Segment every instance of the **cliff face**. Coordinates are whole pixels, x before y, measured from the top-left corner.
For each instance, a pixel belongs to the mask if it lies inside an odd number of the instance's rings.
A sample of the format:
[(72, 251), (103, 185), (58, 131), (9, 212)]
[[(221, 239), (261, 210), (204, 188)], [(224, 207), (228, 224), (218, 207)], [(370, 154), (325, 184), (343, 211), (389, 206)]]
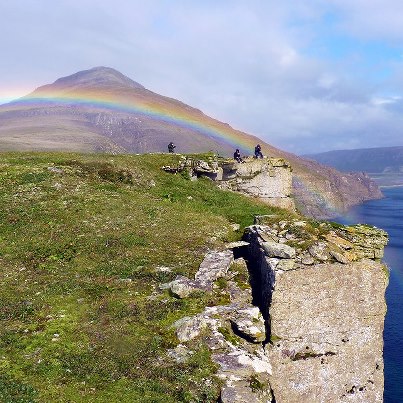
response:
[(386, 310), (384, 295), (387, 284), (387, 272), (380, 262), (387, 239), (383, 231), (363, 226), (333, 228), (326, 224), (314, 229), (304, 221), (283, 222), (276, 224), (251, 226), (247, 232), (247, 239), (250, 243), (250, 255), (253, 259), (252, 276), (255, 303), (259, 304), (268, 324), (270, 342), (266, 347), (266, 354), (272, 367), (269, 383), (276, 402), (381, 402), (383, 398), (383, 329)]
[(270, 307), (271, 330), (274, 343), (269, 349), (268, 356), (273, 368), (273, 375), (270, 382), (277, 402), (294, 402), (309, 401), (313, 402), (342, 401), (383, 402), (383, 342), (382, 337), (384, 317), (386, 310), (384, 295), (386, 283), (384, 274), (377, 263), (366, 260), (351, 264), (323, 264), (306, 269), (291, 271), (277, 277)]
[(203, 177), (207, 177), (217, 182), (218, 186), (223, 189), (239, 192), (249, 196), (256, 197), (272, 206), (284, 208), (290, 210), (295, 211), (295, 204), (292, 195), (292, 169), (288, 162), (280, 158), (268, 158), (260, 159), (246, 158), (243, 163), (238, 163), (233, 160), (223, 160), (219, 161), (212, 158), (202, 160), (183, 156), (180, 163), (174, 166), (166, 166), (162, 167), (165, 171), (173, 173), (182, 172), (186, 170), (192, 178)]
[(233, 190), (256, 197), (274, 206), (295, 210), (295, 206), (294, 201), (291, 197), (292, 193), (292, 172), (291, 167), (288, 162), (281, 158), (271, 158), (267, 159), (247, 159), (243, 164), (236, 164), (236, 178), (225, 183)]

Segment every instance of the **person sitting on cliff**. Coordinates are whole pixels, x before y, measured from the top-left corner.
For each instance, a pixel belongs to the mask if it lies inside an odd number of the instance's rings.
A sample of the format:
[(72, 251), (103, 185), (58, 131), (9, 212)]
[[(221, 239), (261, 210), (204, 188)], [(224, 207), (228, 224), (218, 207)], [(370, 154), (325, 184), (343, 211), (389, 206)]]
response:
[(235, 149), (237, 150), (234, 153), (234, 159), (239, 163), (244, 163), (244, 161), (241, 157), (241, 155), (239, 149)]
[(261, 151), (261, 147), (260, 144), (257, 144), (254, 151), (254, 158), (263, 158), (263, 155)]
[(168, 145), (168, 149), (169, 153), (174, 153), (174, 150), (176, 147), (173, 142), (170, 142)]

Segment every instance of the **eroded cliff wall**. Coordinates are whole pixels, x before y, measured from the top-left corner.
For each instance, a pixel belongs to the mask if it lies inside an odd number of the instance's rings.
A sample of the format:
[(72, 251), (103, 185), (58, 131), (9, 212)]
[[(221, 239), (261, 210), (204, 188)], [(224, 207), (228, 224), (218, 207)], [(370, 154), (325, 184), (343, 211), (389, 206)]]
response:
[(263, 159), (247, 159), (244, 163), (236, 164), (236, 177), (227, 181), (227, 185), (232, 189), (252, 196), (257, 197), (271, 205), (292, 210), (295, 210), (294, 200), (292, 198), (292, 171), (288, 162), (280, 158), (267, 158)]
[(267, 322), (270, 341), (266, 346), (266, 354), (272, 367), (269, 383), (276, 402), (381, 402), (383, 398), (383, 330), (386, 307), (384, 296), (388, 280), (387, 270), (380, 261), (387, 238), (383, 231), (364, 226), (334, 228), (329, 224), (322, 224), (316, 228), (307, 222), (295, 221), (256, 225), (247, 229), (247, 239), (250, 243), (250, 255), (253, 259), (252, 276), (255, 303), (259, 304)]
[[(284, 208), (290, 210), (295, 211), (295, 204), (292, 195), (292, 170), (290, 164), (282, 158), (264, 158), (260, 159), (250, 158), (245, 158), (242, 163), (238, 163), (233, 160), (216, 161), (211, 158), (209, 161), (201, 160), (194, 160), (184, 157), (179, 169), (185, 169), (187, 166), (191, 175), (200, 176), (206, 176), (217, 182), (220, 188), (234, 191), (242, 193), (246, 195), (258, 198), (272, 206)], [(167, 170), (172, 170), (172, 167), (163, 167)]]

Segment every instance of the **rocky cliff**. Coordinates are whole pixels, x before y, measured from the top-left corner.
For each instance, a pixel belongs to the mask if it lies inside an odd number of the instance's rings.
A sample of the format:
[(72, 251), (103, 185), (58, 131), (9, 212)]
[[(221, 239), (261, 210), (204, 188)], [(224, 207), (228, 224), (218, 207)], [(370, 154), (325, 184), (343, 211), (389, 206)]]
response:
[[(239, 192), (246, 195), (257, 198), (273, 206), (295, 211), (295, 205), (292, 193), (292, 170), (290, 164), (282, 158), (265, 158), (261, 159), (245, 158), (241, 164), (232, 160), (223, 160), (219, 161), (211, 158), (209, 161), (196, 159), (196, 161), (188, 157), (179, 166), (174, 168), (174, 171), (189, 168), (190, 175), (194, 177), (206, 176), (217, 182), (218, 186), (223, 189)], [(164, 167), (169, 171), (171, 167)]]
[(228, 188), (260, 199), (273, 206), (284, 208), (291, 210), (295, 210), (294, 200), (292, 197), (292, 170), (290, 164), (282, 158), (254, 159), (250, 158), (241, 163), (236, 163), (229, 166), (224, 166), (224, 171), (229, 171), (227, 175), (223, 174), (223, 179), (220, 183), (220, 188)]
[(386, 307), (384, 295), (388, 280), (387, 271), (380, 261), (387, 238), (383, 230), (362, 226), (332, 228), (331, 224), (323, 224), (315, 228), (306, 221), (295, 221), (256, 225), (247, 229), (247, 239), (250, 243), (250, 253), (255, 300), (267, 321), (270, 342), (266, 347), (266, 355), (272, 367), (269, 383), (276, 402), (383, 402), (383, 330)]
[[(183, 318), (175, 323), (176, 333), (181, 344), (169, 354), (177, 360), (185, 359), (191, 352), (185, 345), (190, 341), (202, 337), (211, 351), (213, 360), (218, 366), (218, 375), (223, 383), (220, 401), (224, 403), (253, 402), (299, 403), (308, 402), (383, 402), (383, 329), (386, 310), (384, 295), (388, 280), (388, 269), (380, 262), (387, 239), (386, 233), (376, 228), (360, 225), (347, 227), (326, 223), (320, 224), (299, 219), (281, 220), (274, 215), (256, 218), (256, 224), (245, 229), (245, 241), (228, 244), (228, 251), (208, 253), (193, 280), (180, 276), (165, 286), (176, 298), (187, 298), (195, 292), (207, 293), (218, 287), (230, 294), (230, 304), (207, 308), (196, 316)], [(250, 289), (245, 276), (246, 264), (249, 272)]]
[(265, 158), (261, 159), (249, 158), (245, 158), (242, 164), (232, 160), (212, 161), (208, 163), (204, 161), (195, 161), (193, 168), (194, 175), (199, 176), (206, 176), (216, 181), (220, 188), (242, 193), (249, 196), (255, 197), (273, 206), (295, 211), (294, 199), (292, 197), (292, 170), (290, 164), (282, 158)]

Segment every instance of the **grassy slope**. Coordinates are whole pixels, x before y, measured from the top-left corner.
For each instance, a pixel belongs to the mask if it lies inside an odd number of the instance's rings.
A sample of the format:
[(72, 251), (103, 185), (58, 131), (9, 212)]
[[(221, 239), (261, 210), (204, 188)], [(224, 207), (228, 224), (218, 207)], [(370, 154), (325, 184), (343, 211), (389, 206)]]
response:
[[(178, 300), (159, 290), (158, 284), (172, 280), (177, 274), (192, 276), (209, 248), (221, 248), (224, 242), (241, 236), (232, 231), (229, 223), (239, 223), (242, 227), (252, 223), (254, 214), (272, 214), (273, 209), (252, 199), (219, 190), (209, 180), (189, 181), (184, 176), (167, 174), (159, 168), (178, 157), (170, 155), (112, 156), (99, 155), (14, 153), (0, 155), (0, 316), (0, 401), (15, 402), (40, 401), (79, 402), (143, 402), (214, 401), (218, 395), (218, 384), (207, 352), (201, 345), (195, 344), (196, 353), (188, 364), (176, 365), (166, 357), (166, 350), (178, 344), (170, 325), (177, 319), (200, 311), (207, 305), (227, 302), (228, 297), (219, 293)], [(172, 272), (159, 271), (158, 266), (168, 266)]]

